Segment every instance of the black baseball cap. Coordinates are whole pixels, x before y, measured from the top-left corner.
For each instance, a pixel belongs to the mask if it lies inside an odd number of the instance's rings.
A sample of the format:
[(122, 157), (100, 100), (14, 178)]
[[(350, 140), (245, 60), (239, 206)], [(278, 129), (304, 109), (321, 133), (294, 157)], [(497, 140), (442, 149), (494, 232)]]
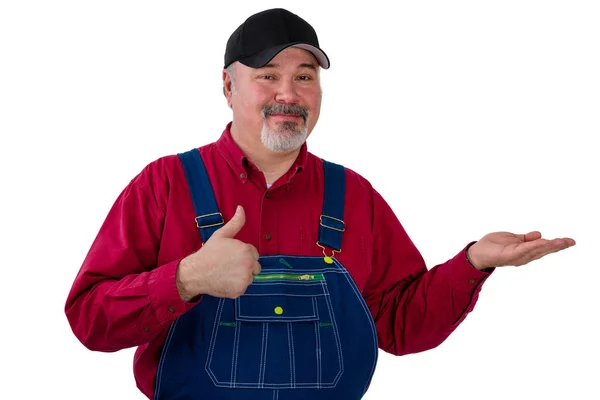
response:
[(235, 30), (228, 40), (224, 59), (226, 68), (236, 60), (251, 68), (262, 68), (280, 52), (289, 47), (296, 47), (304, 49), (312, 53), (323, 69), (328, 69), (330, 65), (328, 57), (320, 48), (316, 32), (310, 24), (295, 14), (281, 8), (276, 8), (260, 12), (251, 16)]

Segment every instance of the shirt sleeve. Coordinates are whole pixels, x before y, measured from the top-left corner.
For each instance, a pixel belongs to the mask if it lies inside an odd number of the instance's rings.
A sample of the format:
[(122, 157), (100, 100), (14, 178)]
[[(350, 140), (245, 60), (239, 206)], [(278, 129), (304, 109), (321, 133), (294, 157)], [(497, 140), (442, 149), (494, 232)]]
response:
[(93, 243), (74, 281), (65, 305), (65, 313), (75, 335), (88, 349), (108, 352), (136, 346), (149, 342), (173, 321), (191, 307), (190, 303), (183, 302), (178, 292), (175, 278), (180, 258), (163, 265), (157, 265), (164, 213), (157, 205), (154, 196), (139, 183), (145, 173), (141, 172), (123, 191), (112, 206)]
[(364, 289), (363, 294), (375, 321), (379, 339), (379, 347), (386, 352), (396, 355), (415, 353), (434, 348), (440, 344), (449, 336), (474, 308), (479, 293), (484, 282), (490, 276), (491, 271), (479, 271), (471, 265), (466, 256), (466, 250), (473, 242), (469, 243), (451, 259), (428, 270), (420, 253), (389, 206), (378, 192), (374, 191), (373, 204), (373, 251), (372, 270)]

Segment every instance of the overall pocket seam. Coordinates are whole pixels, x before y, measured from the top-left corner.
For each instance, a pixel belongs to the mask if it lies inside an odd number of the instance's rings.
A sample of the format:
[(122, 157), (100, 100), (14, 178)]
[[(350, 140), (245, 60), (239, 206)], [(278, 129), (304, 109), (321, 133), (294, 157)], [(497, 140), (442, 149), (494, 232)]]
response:
[[(331, 301), (326, 279), (312, 283), (284, 283), (288, 285), (304, 286), (311, 285), (321, 287), (317, 294), (312, 287), (313, 295), (298, 295), (294, 293), (278, 293), (274, 296), (294, 297), (299, 298), (304, 297), (308, 302), (308, 297), (312, 298), (311, 302), (312, 312), (305, 312), (310, 315), (308, 320), (304, 314), (297, 319), (287, 322), (278, 317), (264, 316), (248, 316), (246, 312), (239, 310), (239, 302), (241, 298), (249, 295), (241, 296), (234, 300), (226, 299), (220, 299), (217, 308), (209, 350), (209, 356), (205, 365), (205, 369), (216, 387), (260, 389), (311, 388), (334, 388), (344, 372), (343, 358), (338, 329), (333, 314)], [(288, 328), (288, 341), (290, 357), (290, 381), (282, 383), (273, 383), (265, 382), (267, 349), (268, 331), (271, 326), (275, 326), (279, 324), (286, 324)], [(297, 382), (296, 359), (294, 340), (294, 324), (299, 322), (312, 323), (315, 330), (315, 334), (317, 370), (316, 382)], [(261, 339), (261, 350), (259, 362), (259, 372), (257, 381), (251, 382), (242, 382), (238, 380), (237, 370), (240, 364), (239, 353), (242, 334), (242, 325), (261, 323), (265, 327)], [(232, 354), (232, 370), (227, 380), (219, 381), (213, 371), (220, 329), (231, 329), (219, 326), (222, 318), (226, 300), (234, 307), (233, 314), (235, 321), (235, 332)], [(323, 357), (321, 353), (323, 348), (322, 337), (320, 330), (320, 322), (319, 307), (316, 301), (324, 301), (324, 306), (334, 323), (332, 328), (336, 344), (338, 367), (338, 371), (333, 381), (324, 384), (322, 380)], [(268, 294), (255, 294), (250, 297), (268, 297)], [(260, 284), (262, 285), (277, 286), (272, 282)], [(245, 317), (253, 318), (249, 321), (242, 319)], [(277, 290), (276, 286), (271, 288)]]

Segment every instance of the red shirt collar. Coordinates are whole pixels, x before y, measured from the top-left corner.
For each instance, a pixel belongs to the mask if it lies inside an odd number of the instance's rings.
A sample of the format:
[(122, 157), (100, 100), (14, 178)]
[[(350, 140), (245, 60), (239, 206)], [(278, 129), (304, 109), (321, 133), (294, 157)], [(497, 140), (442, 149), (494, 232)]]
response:
[[(230, 166), (239, 175), (245, 173), (250, 169), (257, 169), (242, 151), (233, 139), (230, 129), (232, 122), (229, 122), (216, 143), (217, 148)], [(303, 170), (307, 159), (308, 151), (306, 141), (301, 148), (298, 156), (290, 169), (285, 176), (286, 180), (289, 180), (299, 172)]]

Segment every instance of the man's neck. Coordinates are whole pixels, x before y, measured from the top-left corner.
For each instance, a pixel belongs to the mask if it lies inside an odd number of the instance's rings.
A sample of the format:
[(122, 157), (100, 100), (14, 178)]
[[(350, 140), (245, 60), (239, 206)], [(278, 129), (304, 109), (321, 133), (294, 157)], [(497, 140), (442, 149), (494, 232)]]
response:
[(250, 135), (241, 135), (232, 125), (231, 133), (234, 141), (250, 161), (264, 174), (267, 184), (271, 185), (287, 172), (294, 163), (300, 151), (300, 148), (291, 152), (274, 152), (265, 147), (260, 140), (260, 138), (251, 137)]

